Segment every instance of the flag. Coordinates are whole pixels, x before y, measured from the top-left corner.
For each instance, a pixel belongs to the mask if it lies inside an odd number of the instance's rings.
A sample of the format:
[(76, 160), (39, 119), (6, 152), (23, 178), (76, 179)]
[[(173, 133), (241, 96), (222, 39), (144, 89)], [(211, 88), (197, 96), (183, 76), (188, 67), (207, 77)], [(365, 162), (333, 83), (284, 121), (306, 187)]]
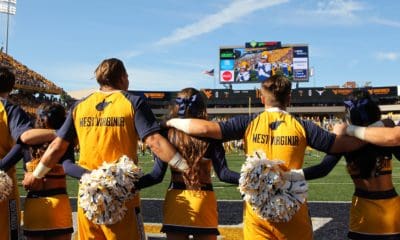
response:
[(314, 76), (314, 67), (311, 67), (310, 69), (309, 76), (312, 77)]
[(206, 70), (202, 72), (205, 74), (213, 77), (214, 75), (214, 69), (210, 69), (212, 70)]

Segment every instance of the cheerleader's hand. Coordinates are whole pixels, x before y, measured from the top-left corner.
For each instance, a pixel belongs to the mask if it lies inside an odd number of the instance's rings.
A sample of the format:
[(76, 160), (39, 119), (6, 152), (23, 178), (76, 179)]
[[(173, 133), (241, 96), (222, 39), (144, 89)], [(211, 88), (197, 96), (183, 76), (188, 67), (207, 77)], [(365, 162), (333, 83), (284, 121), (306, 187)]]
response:
[(335, 124), (333, 128), (333, 133), (337, 135), (346, 135), (346, 131), (348, 127), (348, 124), (344, 123), (338, 123), (340, 124)]
[(300, 181), (305, 180), (304, 173), (302, 169), (291, 169), (291, 170), (284, 172), (282, 177), (286, 180), (291, 182), (294, 181)]
[(23, 187), (28, 191), (37, 191), (41, 189), (43, 182), (41, 181), (44, 181), (33, 176), (34, 175), (30, 172), (26, 172), (28, 173), (25, 173), (24, 179), (22, 182)]
[(308, 189), (307, 183), (304, 181), (295, 181), (293, 182), (292, 183), (292, 191), (295, 193), (302, 193), (307, 191)]

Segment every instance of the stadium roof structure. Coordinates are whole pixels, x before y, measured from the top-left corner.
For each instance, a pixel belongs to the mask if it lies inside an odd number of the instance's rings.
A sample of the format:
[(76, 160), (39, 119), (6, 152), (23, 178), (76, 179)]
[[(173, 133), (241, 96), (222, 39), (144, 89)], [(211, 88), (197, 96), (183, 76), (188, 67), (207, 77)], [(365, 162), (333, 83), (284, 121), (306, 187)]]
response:
[(15, 72), (16, 78), (15, 89), (23, 90), (31, 92), (36, 92), (59, 95), (64, 90), (38, 73), (30, 69), (21, 63), (19, 62), (9, 55), (3, 52), (0, 52), (0, 66), (11, 68)]
[(96, 89), (92, 88), (94, 89), (84, 89), (80, 90), (70, 91), (68, 93), (73, 99), (78, 100), (83, 98), (87, 96), (96, 91), (98, 90)]

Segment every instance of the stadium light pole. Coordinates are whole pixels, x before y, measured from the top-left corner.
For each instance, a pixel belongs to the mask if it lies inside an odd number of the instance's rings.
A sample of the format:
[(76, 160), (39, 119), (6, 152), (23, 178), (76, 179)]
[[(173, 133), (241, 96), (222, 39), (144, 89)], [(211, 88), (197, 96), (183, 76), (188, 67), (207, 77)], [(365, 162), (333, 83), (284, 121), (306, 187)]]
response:
[(11, 13), (13, 15), (17, 14), (16, 13), (16, 0), (0, 0), (0, 13), (4, 13), (7, 14), (6, 33), (6, 44), (5, 53), (8, 54), (8, 44), (9, 26), (9, 21)]

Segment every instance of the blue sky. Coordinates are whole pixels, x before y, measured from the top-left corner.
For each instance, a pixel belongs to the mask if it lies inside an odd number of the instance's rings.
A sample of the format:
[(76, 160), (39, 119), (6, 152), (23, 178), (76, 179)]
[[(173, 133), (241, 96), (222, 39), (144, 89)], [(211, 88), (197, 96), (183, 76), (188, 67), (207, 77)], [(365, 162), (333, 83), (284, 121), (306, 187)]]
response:
[[(215, 79), (201, 72), (214, 68), (218, 70), (218, 51), (220, 46), (241, 45), (250, 41), (280, 41), (285, 44), (298, 43), (305, 43), (309, 45), (310, 64), (315, 70), (315, 74), (308, 83), (301, 83), (300, 87), (318, 87), (330, 85), (341, 85), (347, 81), (356, 81), (360, 86), (370, 81), (373, 86), (399, 86), (400, 52), (400, 0), (364, 1), (329, 0), (325, 1), (309, 0), (298, 1), (290, 0), (172, 0), (146, 1), (132, 0), (110, 1), (99, 0), (91, 1), (17, 0), (17, 14), (10, 17), (8, 53), (22, 63), (41, 74), (67, 91), (97, 88), (93, 72), (97, 65), (105, 58), (116, 57), (124, 61), (129, 74), (131, 90), (166, 90), (173, 91), (190, 86), (198, 88), (224, 88), (218, 82), (218, 72)], [(6, 32), (6, 15), (0, 14), (1, 44), (5, 46)], [(252, 89), (258, 85), (242, 84), (233, 86), (234, 89)]]

